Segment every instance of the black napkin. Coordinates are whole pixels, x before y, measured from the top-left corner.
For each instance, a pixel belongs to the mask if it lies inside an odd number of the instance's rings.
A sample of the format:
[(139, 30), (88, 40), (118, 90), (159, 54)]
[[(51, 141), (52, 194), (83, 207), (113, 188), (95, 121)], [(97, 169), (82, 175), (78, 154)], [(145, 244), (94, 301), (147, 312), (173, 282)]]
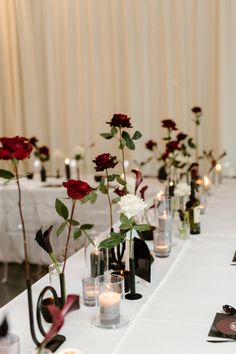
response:
[(236, 262), (236, 251), (235, 251), (232, 261), (232, 262)]

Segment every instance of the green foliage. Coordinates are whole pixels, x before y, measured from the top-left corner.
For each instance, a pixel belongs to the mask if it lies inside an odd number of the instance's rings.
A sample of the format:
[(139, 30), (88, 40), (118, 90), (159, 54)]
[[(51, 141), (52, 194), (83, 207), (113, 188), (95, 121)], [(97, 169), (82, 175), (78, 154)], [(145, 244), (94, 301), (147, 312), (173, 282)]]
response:
[(119, 175), (117, 176), (116, 177), (117, 182), (123, 186), (126, 186), (126, 183)]
[(101, 133), (100, 135), (106, 139), (108, 140), (114, 137), (113, 136), (111, 133)]
[(146, 224), (142, 224), (140, 225), (134, 225), (133, 227), (135, 230), (140, 232), (149, 230), (151, 229), (150, 225)]
[(66, 220), (68, 219), (69, 213), (68, 209), (64, 203), (62, 202), (57, 198), (55, 202), (55, 208), (58, 214)]
[(141, 138), (142, 136), (141, 132), (137, 131), (135, 131), (134, 136), (133, 134), (132, 140), (137, 140)]
[(81, 228), (76, 228), (74, 231), (74, 236), (73, 234), (74, 240), (75, 240), (79, 238), (82, 234)]
[(0, 169), (0, 177), (5, 179), (9, 180), (15, 177), (13, 173), (10, 171), (2, 169)]
[(124, 131), (122, 133), (122, 137), (125, 141), (126, 145), (128, 149), (133, 150), (135, 149), (135, 145), (128, 132)]
[(117, 246), (125, 240), (125, 235), (124, 235), (120, 233), (111, 233), (111, 237), (108, 238), (102, 241), (101, 242), (99, 245), (100, 248), (112, 248)]
[(66, 221), (62, 223), (61, 223), (57, 230), (56, 234), (57, 234), (58, 237), (64, 230), (67, 224), (67, 221)]

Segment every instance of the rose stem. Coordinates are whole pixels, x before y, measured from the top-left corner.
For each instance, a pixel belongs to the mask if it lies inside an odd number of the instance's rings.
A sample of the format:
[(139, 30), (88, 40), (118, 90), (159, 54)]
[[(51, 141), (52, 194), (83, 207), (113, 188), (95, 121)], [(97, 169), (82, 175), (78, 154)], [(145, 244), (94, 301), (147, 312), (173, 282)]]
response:
[(64, 273), (67, 259), (67, 254), (69, 242), (71, 231), (72, 221), (75, 207), (76, 203), (76, 200), (73, 200), (72, 205), (71, 213), (70, 217), (69, 226), (67, 238), (64, 257), (64, 262), (63, 266), (62, 273)]
[(124, 153), (124, 148), (122, 142), (121, 144), (122, 136), (121, 128), (119, 126), (120, 138), (120, 144), (122, 152), (122, 167), (124, 176), (124, 180), (126, 183), (126, 173), (124, 163), (124, 156), (125, 158)]

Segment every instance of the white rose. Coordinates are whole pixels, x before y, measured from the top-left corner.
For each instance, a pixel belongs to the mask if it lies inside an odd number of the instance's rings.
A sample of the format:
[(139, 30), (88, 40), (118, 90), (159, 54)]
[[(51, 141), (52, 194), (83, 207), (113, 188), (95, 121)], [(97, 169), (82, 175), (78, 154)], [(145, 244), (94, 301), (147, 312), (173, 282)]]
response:
[(175, 193), (174, 191), (175, 196), (185, 196), (190, 194), (190, 186), (186, 183), (182, 182), (178, 184), (177, 185), (175, 189)]
[(118, 203), (120, 207), (122, 212), (129, 218), (130, 218), (136, 215), (140, 212), (144, 210), (147, 206), (147, 205), (142, 199), (138, 197), (133, 194), (128, 194), (124, 196), (123, 196)]

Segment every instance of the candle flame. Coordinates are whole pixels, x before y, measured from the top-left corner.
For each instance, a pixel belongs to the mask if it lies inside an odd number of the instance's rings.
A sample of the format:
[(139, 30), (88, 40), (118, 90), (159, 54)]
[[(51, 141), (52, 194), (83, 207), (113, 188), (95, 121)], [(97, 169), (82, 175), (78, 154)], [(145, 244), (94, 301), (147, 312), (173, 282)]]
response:
[(210, 185), (210, 181), (208, 177), (209, 176), (204, 176), (203, 180), (204, 182), (204, 186), (206, 187)]
[(217, 172), (221, 172), (221, 168), (222, 170), (221, 164), (217, 163), (215, 167), (215, 168)]
[(158, 193), (157, 194), (157, 198), (158, 200), (162, 200), (162, 199), (164, 195), (163, 191), (162, 190)]
[(69, 158), (66, 158), (65, 160), (65, 164), (68, 165), (69, 165), (70, 161)]

